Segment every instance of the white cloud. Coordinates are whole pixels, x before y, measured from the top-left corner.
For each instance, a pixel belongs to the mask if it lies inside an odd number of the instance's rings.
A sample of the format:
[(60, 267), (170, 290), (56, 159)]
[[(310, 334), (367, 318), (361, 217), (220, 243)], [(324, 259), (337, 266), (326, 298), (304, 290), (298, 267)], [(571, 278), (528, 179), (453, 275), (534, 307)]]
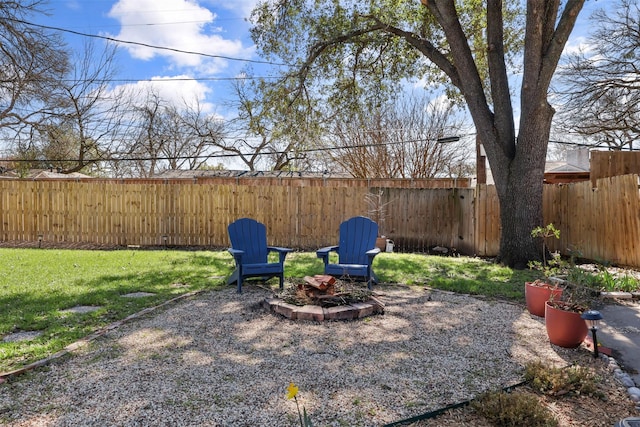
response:
[(77, 10), (81, 9), (81, 6), (78, 0), (70, 0), (66, 2), (66, 7), (72, 10)]
[[(216, 16), (212, 11), (191, 0), (119, 0), (109, 12), (109, 16), (119, 21), (122, 27), (119, 34), (113, 37), (119, 39), (185, 51), (232, 57), (249, 57), (251, 51), (243, 46), (242, 41), (237, 39), (226, 39), (213, 31), (220, 31), (213, 28)], [(136, 45), (123, 45), (135, 59), (149, 60), (157, 56), (162, 56), (168, 59), (173, 67), (205, 67), (209, 72), (218, 71), (226, 65), (226, 61), (219, 59), (212, 59), (198, 55), (188, 54)]]
[(208, 3), (218, 7), (224, 8), (235, 12), (239, 16), (243, 18), (249, 18), (252, 11), (259, 2), (259, 0), (238, 0), (234, 1), (224, 0), (209, 0)]
[(212, 91), (208, 86), (195, 80), (190, 80), (188, 75), (178, 75), (176, 76), (154, 77), (149, 81), (142, 81), (124, 86), (132, 96), (144, 98), (151, 91), (157, 94), (163, 101), (178, 107), (185, 106), (195, 107), (199, 103), (203, 112), (207, 113), (211, 113), (215, 112), (215, 105), (206, 101), (207, 96)]
[(593, 51), (593, 45), (589, 43), (586, 37), (582, 36), (577, 36), (579, 37), (570, 38), (564, 48), (563, 54), (580, 54), (582, 53), (587, 54)]

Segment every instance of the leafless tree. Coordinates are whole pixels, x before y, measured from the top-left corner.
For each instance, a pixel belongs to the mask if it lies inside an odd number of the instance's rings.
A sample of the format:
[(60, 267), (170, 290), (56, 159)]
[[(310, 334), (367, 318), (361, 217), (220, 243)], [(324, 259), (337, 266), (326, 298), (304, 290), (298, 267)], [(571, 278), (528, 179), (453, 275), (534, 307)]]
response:
[[(144, 100), (135, 107), (136, 115), (137, 131), (121, 156), (125, 159), (117, 167), (135, 176), (152, 177), (162, 171), (183, 169), (194, 170), (204, 167), (207, 161), (211, 156), (219, 154), (220, 141), (224, 139), (224, 123), (212, 114), (205, 113), (199, 102), (192, 103), (184, 102), (180, 105), (175, 105), (165, 100), (154, 90), (149, 90)], [(128, 167), (121, 164), (128, 163)]]
[(163, 128), (165, 133), (170, 136), (163, 147), (162, 152), (167, 159), (171, 170), (184, 169), (195, 170), (203, 167), (211, 155), (219, 154), (220, 141), (224, 140), (225, 127), (223, 121), (212, 114), (208, 114), (204, 112), (200, 103), (196, 101), (194, 104), (183, 104), (182, 109), (172, 104), (165, 112), (165, 122)]
[(570, 56), (560, 75), (559, 93), (563, 102), (557, 124), (558, 128), (577, 133), (594, 141), (594, 145), (605, 146), (615, 150), (626, 149), (633, 149), (633, 144), (640, 135), (640, 70), (637, 65), (640, 54), (640, 8), (637, 0), (620, 0), (618, 7), (595, 11), (591, 19), (594, 23), (594, 30), (589, 39), (590, 49), (575, 55)]
[(437, 142), (442, 138), (457, 135), (461, 126), (460, 120), (456, 120), (454, 107), (450, 104), (433, 105), (424, 97), (409, 96), (386, 104), (374, 111), (360, 111), (354, 116), (337, 117), (328, 144), (337, 149), (329, 151), (332, 160), (353, 176), (359, 178), (430, 178), (455, 175), (469, 171), (463, 164), (468, 163), (473, 153), (473, 148), (466, 150), (457, 144), (444, 144)]
[(108, 45), (99, 51), (93, 43), (88, 42), (74, 60), (73, 71), (60, 83), (60, 90), (51, 109), (53, 113), (34, 126), (41, 133), (43, 144), (42, 149), (50, 163), (65, 173), (82, 171), (87, 172), (91, 169), (99, 167), (103, 158), (108, 158), (112, 154), (114, 141), (118, 140), (118, 133), (122, 131), (127, 108), (126, 97), (118, 90), (111, 90), (110, 83), (116, 71), (114, 59), (116, 52), (116, 45)]
[(69, 61), (60, 35), (29, 25), (26, 20), (31, 16), (44, 13), (44, 0), (32, 0), (30, 1), (8, 1), (0, 2), (0, 65), (0, 100), (0, 128), (12, 128), (15, 134), (21, 133), (24, 126), (40, 121), (43, 114), (51, 104), (51, 97), (55, 95), (57, 86), (69, 68)]
[(62, 173), (81, 172), (98, 173), (102, 165), (102, 159), (109, 156), (112, 150), (112, 145), (121, 129), (126, 107), (123, 95), (110, 89), (110, 82), (115, 72), (114, 58), (116, 51), (115, 45), (108, 45), (99, 50), (93, 43), (87, 42), (81, 52), (77, 52), (73, 57), (73, 65), (48, 88), (46, 99), (40, 99), (40, 107), (31, 112), (27, 118), (23, 117), (19, 129), (14, 126), (10, 129), (15, 132), (13, 152), (18, 159), (33, 157), (42, 161), (33, 166), (54, 168)]
[(150, 90), (142, 102), (134, 106), (136, 113), (138, 126), (138, 130), (135, 136), (129, 143), (123, 157), (127, 159), (133, 174), (142, 177), (151, 177), (158, 172), (158, 164), (162, 151), (163, 147), (167, 142), (168, 136), (161, 131), (163, 121), (162, 114), (164, 110), (168, 105), (160, 96), (157, 92)]

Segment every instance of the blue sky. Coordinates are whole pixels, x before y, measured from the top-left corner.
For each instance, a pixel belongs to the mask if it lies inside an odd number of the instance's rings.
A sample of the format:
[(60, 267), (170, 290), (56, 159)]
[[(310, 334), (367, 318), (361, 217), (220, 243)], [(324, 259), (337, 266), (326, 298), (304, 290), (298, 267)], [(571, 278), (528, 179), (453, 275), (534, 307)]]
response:
[[(249, 25), (247, 19), (258, 0), (50, 0), (48, 6), (51, 16), (38, 16), (34, 21), (41, 24), (68, 29), (77, 32), (104, 36), (151, 45), (248, 60), (259, 60), (249, 35)], [(120, 79), (130, 79), (136, 82), (127, 84), (143, 87), (153, 85), (165, 99), (179, 101), (187, 96), (198, 99), (208, 111), (224, 115), (230, 114), (227, 103), (232, 97), (231, 82), (225, 79), (237, 77), (248, 62), (212, 58), (125, 44), (120, 47), (117, 61)], [(573, 50), (584, 41), (584, 35), (590, 24), (588, 18), (593, 8), (604, 7), (605, 2), (588, 0), (568, 47)], [(65, 32), (65, 37), (70, 47), (81, 50), (85, 37)], [(263, 68), (253, 63), (253, 67), (259, 75)], [(199, 80), (203, 78), (223, 79), (219, 81)], [(96, 40), (98, 46), (105, 42)]]
[[(33, 21), (43, 25), (62, 28), (76, 32), (103, 36), (150, 45), (167, 47), (183, 51), (198, 52), (208, 55), (242, 59), (257, 59), (249, 33), (248, 16), (258, 0), (239, 0), (233, 1), (213, 0), (50, 0), (47, 6), (50, 16), (39, 16)], [(247, 66), (247, 62), (193, 55), (121, 43), (117, 60), (118, 78), (138, 81), (137, 86), (153, 85), (164, 98), (177, 101), (181, 98), (189, 96), (195, 97), (211, 111), (218, 111), (230, 96), (231, 81), (226, 80), (214, 81), (197, 79), (224, 79), (236, 77)], [(66, 32), (64, 36), (69, 46), (81, 52), (86, 37)], [(106, 41), (94, 39), (97, 47), (101, 47)], [(192, 77), (195, 81), (184, 81)]]

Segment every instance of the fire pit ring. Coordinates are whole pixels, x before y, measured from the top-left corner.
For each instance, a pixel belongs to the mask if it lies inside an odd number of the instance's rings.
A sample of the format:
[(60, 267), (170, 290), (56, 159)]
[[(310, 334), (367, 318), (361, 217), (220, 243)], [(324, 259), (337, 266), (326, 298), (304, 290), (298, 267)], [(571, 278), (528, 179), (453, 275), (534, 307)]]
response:
[[(298, 284), (294, 289), (297, 295), (301, 296), (300, 300), (301, 304), (295, 304), (278, 297), (266, 298), (262, 304), (267, 310), (292, 320), (322, 321), (327, 320), (353, 320), (384, 313), (384, 303), (372, 295), (366, 296), (367, 300), (350, 300), (348, 293), (340, 290), (340, 283), (337, 283), (335, 278), (325, 275), (317, 275), (312, 277), (308, 276), (304, 278), (304, 283)], [(337, 300), (345, 300), (340, 304), (329, 304)]]
[(266, 298), (263, 302), (263, 306), (272, 312), (283, 316), (289, 319), (294, 320), (322, 321), (329, 320), (352, 320), (366, 317), (377, 314), (384, 314), (384, 304), (372, 296), (370, 301), (339, 306), (329, 307), (324, 307), (317, 305), (306, 305), (300, 306), (288, 303), (278, 298)]

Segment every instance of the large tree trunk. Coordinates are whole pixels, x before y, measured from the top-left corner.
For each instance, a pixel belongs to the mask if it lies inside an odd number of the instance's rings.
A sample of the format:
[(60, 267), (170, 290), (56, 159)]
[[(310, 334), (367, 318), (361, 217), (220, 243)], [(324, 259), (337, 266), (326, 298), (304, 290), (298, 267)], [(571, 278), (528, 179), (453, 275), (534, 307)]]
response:
[(542, 242), (532, 237), (531, 232), (534, 228), (543, 224), (543, 186), (545, 162), (551, 122), (554, 111), (546, 101), (538, 102), (538, 108), (526, 108), (523, 113), (518, 141), (514, 158), (508, 162), (507, 168), (499, 169), (495, 182), (500, 203), (501, 235), (500, 251), (498, 258), (501, 263), (516, 268), (526, 268), (529, 260), (542, 260)]
[(499, 192), (500, 210), (501, 232), (500, 249), (498, 257), (498, 261), (513, 268), (520, 269), (526, 268), (528, 261), (540, 259), (542, 247), (531, 237), (531, 230), (542, 223), (542, 176), (534, 172), (511, 174), (505, 184), (506, 189), (501, 196)]

